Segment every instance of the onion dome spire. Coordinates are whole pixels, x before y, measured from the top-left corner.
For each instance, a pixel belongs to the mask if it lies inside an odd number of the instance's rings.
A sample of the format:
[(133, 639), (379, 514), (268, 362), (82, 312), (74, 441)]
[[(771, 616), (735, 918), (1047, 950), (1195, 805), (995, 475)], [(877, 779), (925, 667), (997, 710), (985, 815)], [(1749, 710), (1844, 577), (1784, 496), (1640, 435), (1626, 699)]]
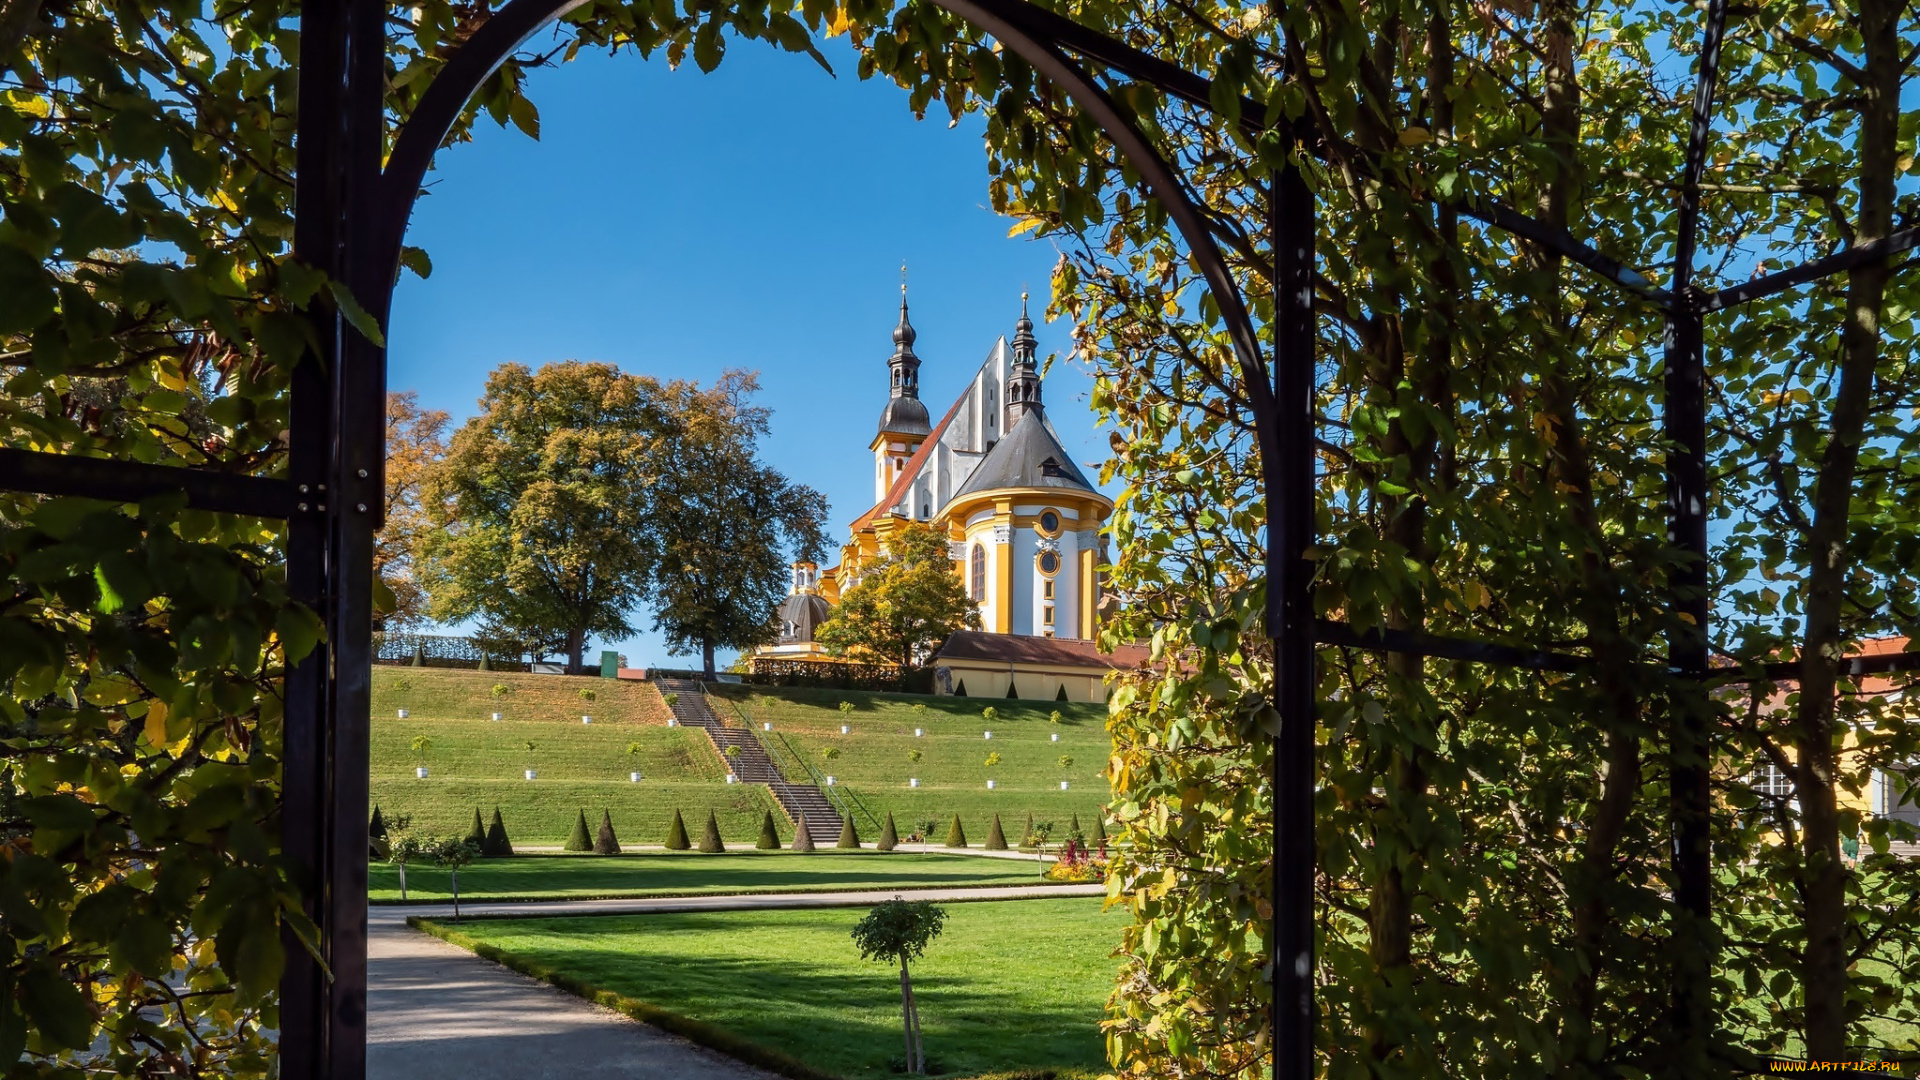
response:
[(918, 397), (918, 373), (921, 362), (913, 350), (916, 333), (909, 320), (904, 264), (903, 264), (899, 321), (892, 335), (894, 350), (888, 362), (890, 370), (890, 399), (880, 419), (879, 431), (886, 433), (925, 435), (931, 431), (929, 415)]
[(1021, 315), (1017, 322), (1012, 344), (1014, 358), (1006, 389), (1006, 406), (1005, 431), (1011, 432), (1018, 421), (1028, 414), (1042, 412), (1041, 395), (1041, 382), (1035, 359), (1037, 342), (1033, 334), (1033, 325), (1027, 311), (1028, 295), (1023, 290)]

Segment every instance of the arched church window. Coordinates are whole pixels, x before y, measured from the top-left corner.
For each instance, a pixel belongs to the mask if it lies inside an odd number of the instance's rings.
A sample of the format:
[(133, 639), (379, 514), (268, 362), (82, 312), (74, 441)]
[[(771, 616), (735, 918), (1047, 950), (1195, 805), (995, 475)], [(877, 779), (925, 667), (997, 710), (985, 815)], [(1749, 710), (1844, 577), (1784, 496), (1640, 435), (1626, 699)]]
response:
[(977, 602), (985, 600), (986, 590), (986, 554), (983, 546), (977, 543), (972, 547), (971, 558), (971, 599)]

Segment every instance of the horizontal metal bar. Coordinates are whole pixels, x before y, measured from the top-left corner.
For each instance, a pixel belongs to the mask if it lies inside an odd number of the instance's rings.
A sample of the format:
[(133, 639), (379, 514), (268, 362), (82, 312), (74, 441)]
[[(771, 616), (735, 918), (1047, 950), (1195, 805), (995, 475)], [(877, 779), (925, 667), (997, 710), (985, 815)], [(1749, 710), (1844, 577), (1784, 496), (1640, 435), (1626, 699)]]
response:
[(1657, 285), (1640, 273), (1584, 243), (1565, 230), (1530, 218), (1496, 201), (1480, 208), (1464, 201), (1444, 202), (1465, 215), (1544, 246), (1583, 267), (1633, 293), (1665, 307), (1671, 307), (1674, 298), (1670, 291)]
[(0, 447), (0, 490), (59, 496), (87, 497), (112, 502), (137, 502), (157, 495), (184, 492), (192, 509), (278, 519), (292, 517), (301, 499), (291, 481), (197, 469)]
[[(1842, 678), (1920, 670), (1920, 652), (1900, 652), (1868, 656), (1844, 658), (1838, 670)], [(1802, 661), (1795, 660), (1766, 663), (1758, 666), (1759, 674), (1748, 674), (1744, 669), (1730, 668), (1714, 668), (1705, 675), (1711, 681), (1730, 684), (1760, 681), (1797, 681), (1802, 672)]]
[(1877, 241), (1848, 248), (1833, 255), (1706, 295), (1699, 305), (1701, 311), (1721, 310), (1778, 293), (1878, 259), (1887, 257), (1920, 247), (1920, 225), (1898, 231)]
[(1322, 619), (1315, 621), (1315, 637), (1318, 644), (1386, 652), (1394, 652), (1545, 671), (1577, 671), (1593, 662), (1585, 657), (1519, 648), (1493, 643), (1397, 630), (1374, 629), (1362, 632), (1345, 623)]

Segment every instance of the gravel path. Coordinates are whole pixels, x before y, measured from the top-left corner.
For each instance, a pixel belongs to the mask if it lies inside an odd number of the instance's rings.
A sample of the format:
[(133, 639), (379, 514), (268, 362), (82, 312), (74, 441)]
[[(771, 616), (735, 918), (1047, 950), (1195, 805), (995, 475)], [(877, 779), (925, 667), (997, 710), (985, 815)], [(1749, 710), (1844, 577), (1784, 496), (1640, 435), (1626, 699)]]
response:
[[(451, 905), (376, 905), (369, 909), (368, 1080), (406, 1080), (442, 1076), (478, 1080), (768, 1080), (774, 1075), (589, 1003), (406, 927), (407, 916), (451, 917)], [(898, 895), (893, 889), (828, 893), (796, 893), (590, 901), (464, 904), (462, 914), (566, 915), (869, 905)], [(945, 900), (1046, 898), (1101, 895), (1105, 887), (1097, 885), (911, 890), (913, 899)]]

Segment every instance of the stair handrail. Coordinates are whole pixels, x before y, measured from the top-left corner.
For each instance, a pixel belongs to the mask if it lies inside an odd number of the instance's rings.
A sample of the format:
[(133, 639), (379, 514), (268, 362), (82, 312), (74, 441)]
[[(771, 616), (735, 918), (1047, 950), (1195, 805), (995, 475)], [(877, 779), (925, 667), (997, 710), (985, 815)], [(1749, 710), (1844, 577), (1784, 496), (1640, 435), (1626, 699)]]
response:
[[(829, 785), (824, 782), (824, 775), (815, 769), (807, 759), (795, 749), (782, 732), (764, 733), (755, 727), (751, 713), (742, 704), (722, 695), (722, 699), (739, 716), (750, 736), (760, 743), (769, 760), (784, 779), (786, 771), (782, 766), (782, 753), (795, 775), (804, 775), (810, 785), (822, 793), (842, 818), (853, 818), (857, 809), (858, 816), (868, 822), (871, 829), (877, 833), (882, 827), (879, 820), (851, 788), (840, 785)], [(777, 753), (773, 743), (763, 736), (770, 733), (778, 742)], [(712, 695), (702, 693), (711, 700)]]

